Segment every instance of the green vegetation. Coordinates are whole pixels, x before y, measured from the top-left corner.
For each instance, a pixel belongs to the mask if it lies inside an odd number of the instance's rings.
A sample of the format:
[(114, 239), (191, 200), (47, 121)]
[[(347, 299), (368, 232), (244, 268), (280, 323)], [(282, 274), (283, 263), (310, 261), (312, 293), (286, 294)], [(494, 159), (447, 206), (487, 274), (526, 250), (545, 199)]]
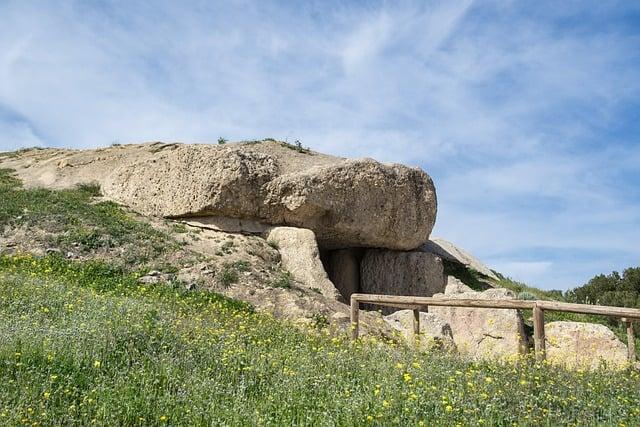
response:
[(314, 328), (321, 329), (328, 327), (330, 323), (328, 319), (325, 315), (318, 313), (316, 313), (311, 316), (311, 322)]
[(171, 223), (170, 227), (173, 232), (181, 234), (188, 233), (189, 231), (187, 227), (184, 223), (176, 222), (171, 222)]
[(227, 143), (227, 140), (225, 138), (219, 137), (217, 141), (217, 142), (219, 145), (223, 145)]
[(495, 272), (499, 279), (496, 285), (513, 291), (517, 294), (523, 294), (526, 296), (532, 296), (535, 298), (526, 298), (529, 299), (552, 300), (557, 300), (564, 301), (562, 291), (556, 290), (551, 290), (549, 291), (536, 288), (514, 280), (499, 273)]
[(249, 306), (211, 293), (137, 284), (138, 273), (129, 273), (100, 262), (74, 262), (51, 256), (39, 258), (26, 255), (0, 256), (0, 424), (79, 425), (357, 425), (369, 423), (381, 425), (493, 425), (634, 424), (640, 416), (639, 373), (625, 372), (615, 375), (596, 373), (573, 373), (534, 363), (511, 365), (466, 362), (458, 358), (431, 353), (423, 354), (370, 339), (353, 344), (344, 338), (330, 336), (327, 328), (302, 330), (251, 310)]
[(608, 275), (601, 274), (594, 277), (586, 284), (580, 287), (568, 291), (565, 296), (568, 301), (581, 303), (607, 305), (636, 308), (640, 308), (640, 267), (625, 269), (622, 275), (615, 271)]
[(222, 270), (217, 277), (219, 284), (223, 286), (223, 287), (227, 287), (237, 282), (239, 278), (237, 271), (230, 265), (226, 265)]
[[(640, 416), (640, 373), (630, 370), (616, 374), (572, 372), (527, 360), (517, 364), (475, 363), (442, 353), (422, 353), (371, 337), (354, 343), (341, 335), (332, 335), (326, 315), (312, 315), (307, 329), (255, 312), (251, 306), (210, 292), (186, 289), (177, 282), (149, 285), (138, 281), (152, 267), (166, 273), (179, 271), (174, 258), (165, 257), (181, 247), (169, 235), (136, 218), (112, 202), (100, 201), (97, 186), (83, 186), (70, 190), (24, 189), (8, 170), (0, 170), (0, 230), (26, 230), (29, 240), (43, 239), (64, 254), (67, 249), (83, 254), (82, 261), (66, 259), (55, 253), (40, 257), (24, 253), (0, 254), (0, 425), (365, 425), (495, 425), (634, 424)], [(239, 273), (250, 270), (249, 262), (240, 260), (225, 265), (215, 278), (227, 286), (238, 281)], [(270, 286), (284, 288), (293, 287), (292, 275), (284, 271)], [(500, 278), (523, 294), (535, 289)], [(222, 244), (224, 255), (235, 251), (232, 239)], [(171, 231), (182, 234), (183, 228), (167, 227)]]
[(276, 288), (291, 288), (291, 287), (293, 283), (293, 279), (290, 272), (286, 271), (282, 272), (280, 276), (270, 284), (271, 287)]
[(225, 255), (230, 254), (233, 252), (234, 242), (231, 240), (227, 240), (221, 245), (220, 250), (215, 254), (221, 255)]
[(461, 264), (444, 259), (443, 260), (444, 273), (447, 275), (453, 276), (474, 290), (481, 291), (488, 289), (491, 287), (487, 282), (493, 282), (482, 274)]
[(94, 204), (93, 198), (100, 195), (99, 187), (92, 185), (83, 185), (71, 190), (26, 189), (22, 188), (20, 181), (13, 177), (10, 170), (0, 168), (0, 228), (24, 229), (30, 231), (29, 240), (41, 239), (43, 244), (59, 250), (65, 253), (70, 251), (79, 255), (100, 252), (108, 252), (117, 248), (124, 249), (118, 256), (121, 263), (135, 268), (142, 263), (150, 262), (178, 245), (166, 234), (155, 229), (151, 225), (134, 219), (115, 203), (107, 201), (100, 201)]
[(248, 271), (250, 267), (250, 263), (248, 261), (240, 260), (239, 261), (235, 261), (232, 265), (236, 270), (240, 272), (244, 272)]
[(303, 154), (311, 154), (311, 151), (309, 147), (303, 147), (302, 143), (298, 140), (294, 140), (296, 141), (292, 144), (285, 142), (280, 141), (283, 147), (288, 148)]

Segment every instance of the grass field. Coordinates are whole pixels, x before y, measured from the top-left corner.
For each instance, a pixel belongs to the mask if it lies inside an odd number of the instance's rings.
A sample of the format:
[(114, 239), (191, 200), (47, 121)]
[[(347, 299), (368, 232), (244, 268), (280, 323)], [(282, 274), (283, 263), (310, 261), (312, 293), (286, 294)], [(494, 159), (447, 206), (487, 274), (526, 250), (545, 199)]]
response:
[(95, 423), (99, 425), (346, 425), (363, 424), (430, 425), (541, 425), (576, 424), (635, 425), (640, 417), (640, 377), (636, 371), (616, 374), (571, 372), (532, 363), (509, 365), (465, 362), (457, 357), (419, 353), (383, 342), (363, 341), (356, 344), (328, 335), (324, 329), (301, 330), (263, 314), (254, 313), (247, 305), (210, 293), (190, 292), (168, 286), (149, 287), (138, 284), (136, 275), (101, 263), (68, 261), (54, 256), (39, 258), (24, 254), (0, 257), (0, 398), (0, 424), (59, 425)]
[[(136, 219), (111, 202), (95, 201), (96, 187), (59, 191), (24, 189), (8, 172), (0, 170), (0, 226), (5, 230), (47, 230), (41, 243), (63, 250), (39, 257), (24, 252), (0, 253), (0, 425), (484, 425), (637, 425), (640, 418), (640, 375), (636, 372), (605, 373), (569, 372), (526, 359), (517, 364), (473, 363), (450, 355), (420, 352), (370, 338), (354, 343), (330, 334), (323, 321), (303, 329), (254, 311), (249, 305), (206, 291), (187, 291), (178, 281), (160, 285), (142, 285), (137, 279), (149, 269), (146, 263), (179, 249), (172, 237)], [(66, 249), (84, 254), (81, 260), (63, 258)]]

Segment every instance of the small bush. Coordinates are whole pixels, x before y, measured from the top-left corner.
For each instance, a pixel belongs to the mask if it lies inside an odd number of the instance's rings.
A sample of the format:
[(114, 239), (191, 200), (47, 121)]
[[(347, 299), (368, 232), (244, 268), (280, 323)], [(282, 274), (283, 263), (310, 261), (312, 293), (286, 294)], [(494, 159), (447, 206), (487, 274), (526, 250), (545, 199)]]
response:
[(225, 138), (219, 137), (217, 141), (217, 142), (219, 145), (223, 145), (227, 143), (227, 140)]
[(537, 299), (536, 296), (529, 292), (525, 291), (518, 293), (518, 299), (521, 300), (535, 300)]
[(250, 263), (248, 261), (240, 260), (239, 261), (235, 261), (232, 265), (232, 267), (236, 270), (240, 272), (244, 272), (248, 271), (250, 267)]
[(273, 240), (269, 240), (268, 239), (267, 244), (274, 249), (279, 250), (280, 247), (279, 246), (278, 242), (277, 242)]
[(234, 246), (234, 242), (231, 240), (227, 240), (229, 241), (225, 241), (221, 246), (220, 251), (224, 254), (230, 254), (234, 251), (232, 249)]
[(171, 225), (171, 230), (176, 233), (183, 234), (188, 232), (188, 230), (185, 224), (177, 222), (173, 222)]
[(239, 278), (238, 273), (230, 266), (225, 266), (218, 276), (218, 283), (224, 287), (227, 287), (237, 282)]
[(286, 271), (286, 272), (281, 273), (280, 277), (277, 279), (271, 282), (271, 287), (276, 288), (284, 288), (288, 289), (292, 287), (293, 280), (290, 272)]
[(318, 313), (314, 313), (311, 317), (312, 324), (315, 328), (320, 329), (326, 328), (329, 324), (329, 320), (328, 319), (325, 315)]
[(309, 147), (303, 147), (302, 143), (298, 140), (294, 140), (296, 141), (292, 144), (285, 142), (281, 142), (282, 146), (298, 152), (300, 153), (307, 154), (311, 154), (311, 151)]

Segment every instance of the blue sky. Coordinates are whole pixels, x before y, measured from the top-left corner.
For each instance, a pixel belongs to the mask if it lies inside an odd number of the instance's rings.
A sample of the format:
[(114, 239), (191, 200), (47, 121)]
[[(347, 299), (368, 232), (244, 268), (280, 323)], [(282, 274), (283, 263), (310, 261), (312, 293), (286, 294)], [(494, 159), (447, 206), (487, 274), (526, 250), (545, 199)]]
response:
[(640, 265), (640, 3), (595, 1), (531, 2), (507, 1), (331, 2), (203, 1), (195, 2), (79, 1), (41, 2), (0, 0), (0, 150), (31, 146), (87, 147), (154, 140), (213, 143), (220, 135), (231, 140), (271, 137), (300, 141), (318, 151), (353, 157), (369, 157), (423, 167), (434, 179), (438, 190), (439, 210), (435, 233), (462, 246), (502, 273), (541, 287), (564, 289), (579, 285), (595, 274)]

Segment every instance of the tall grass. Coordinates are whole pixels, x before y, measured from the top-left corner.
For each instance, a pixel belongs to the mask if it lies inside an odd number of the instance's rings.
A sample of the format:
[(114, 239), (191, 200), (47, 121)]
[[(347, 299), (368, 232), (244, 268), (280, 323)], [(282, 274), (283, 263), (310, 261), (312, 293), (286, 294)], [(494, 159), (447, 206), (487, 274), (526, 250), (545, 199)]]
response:
[(605, 373), (568, 372), (542, 364), (522, 363), (515, 365), (468, 362), (452, 356), (418, 352), (370, 339), (354, 344), (341, 337), (331, 337), (325, 328), (303, 330), (254, 311), (247, 305), (207, 292), (187, 292), (178, 287), (140, 285), (137, 276), (100, 262), (73, 262), (53, 256), (39, 258), (28, 255), (0, 256), (0, 424), (68, 425), (72, 424), (125, 425), (495, 425), (634, 424), (640, 417), (640, 377), (637, 372)]

